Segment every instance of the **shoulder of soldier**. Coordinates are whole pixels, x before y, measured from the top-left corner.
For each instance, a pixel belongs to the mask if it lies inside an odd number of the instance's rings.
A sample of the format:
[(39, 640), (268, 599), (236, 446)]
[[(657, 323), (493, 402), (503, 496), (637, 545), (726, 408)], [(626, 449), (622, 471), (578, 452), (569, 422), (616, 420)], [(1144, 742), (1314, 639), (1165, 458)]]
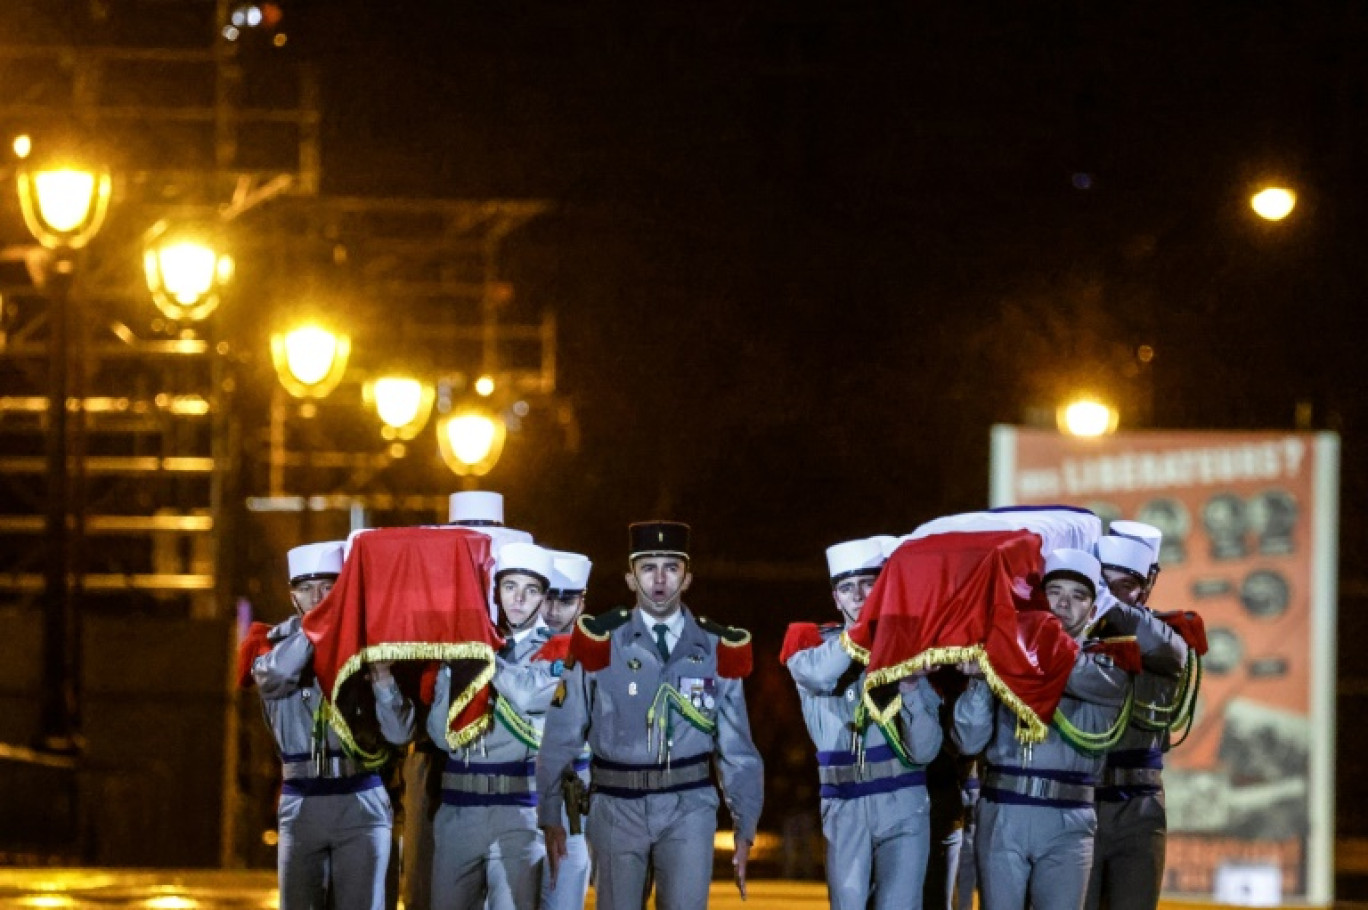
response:
[(820, 624), (809, 622), (799, 622), (788, 625), (780, 653), (780, 663), (786, 665), (794, 655), (820, 646), (839, 635), (843, 627), (841, 623), (830, 623)]
[(587, 672), (595, 672), (608, 666), (611, 661), (611, 633), (631, 620), (631, 609), (619, 608), (602, 614), (592, 615), (581, 615), (576, 622), (569, 646), (569, 655), (566, 660), (566, 667), (572, 667), (579, 663)]
[(753, 667), (752, 638), (748, 630), (715, 622), (705, 617), (698, 617), (696, 621), (700, 628), (706, 633), (717, 640), (717, 667), (719, 676), (739, 679), (748, 677)]

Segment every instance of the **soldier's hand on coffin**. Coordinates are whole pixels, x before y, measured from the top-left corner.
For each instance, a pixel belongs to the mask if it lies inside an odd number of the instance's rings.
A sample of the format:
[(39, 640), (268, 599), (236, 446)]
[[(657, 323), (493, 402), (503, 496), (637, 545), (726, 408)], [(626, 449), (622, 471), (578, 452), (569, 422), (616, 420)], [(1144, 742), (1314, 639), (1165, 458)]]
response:
[(378, 661), (370, 663), (368, 672), (370, 680), (375, 683), (379, 683), (388, 682), (392, 677), (391, 675), (392, 661)]
[(977, 661), (967, 661), (958, 664), (956, 669), (964, 676), (972, 678), (981, 678), (985, 675)]

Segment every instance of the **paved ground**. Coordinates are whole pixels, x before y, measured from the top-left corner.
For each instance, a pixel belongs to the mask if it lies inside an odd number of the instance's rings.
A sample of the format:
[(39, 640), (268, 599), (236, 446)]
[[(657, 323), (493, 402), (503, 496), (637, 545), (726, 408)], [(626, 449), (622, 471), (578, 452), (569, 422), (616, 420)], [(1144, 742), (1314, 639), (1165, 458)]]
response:
[[(138, 908), (142, 910), (209, 910), (216, 907), (232, 910), (276, 910), (275, 876), (272, 872), (147, 870), (0, 869), (0, 908), (29, 908), (33, 910), (113, 910), (117, 908)], [(709, 906), (715, 910), (818, 910), (827, 905), (825, 886), (818, 882), (753, 881), (749, 900), (743, 905), (731, 882), (714, 882)], [(1165, 902), (1161, 910), (1188, 910), (1199, 906), (1209, 909), (1214, 905), (1187, 905)]]

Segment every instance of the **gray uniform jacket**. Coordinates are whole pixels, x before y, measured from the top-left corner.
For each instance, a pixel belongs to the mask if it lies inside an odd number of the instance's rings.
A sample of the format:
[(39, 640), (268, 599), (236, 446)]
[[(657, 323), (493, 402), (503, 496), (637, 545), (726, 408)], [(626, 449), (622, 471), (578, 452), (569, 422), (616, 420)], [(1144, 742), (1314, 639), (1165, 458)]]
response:
[[(986, 749), (985, 760), (990, 767), (1023, 767), (1029, 772), (1048, 771), (1095, 779), (1102, 769), (1104, 756), (1089, 756), (1071, 747), (1052, 726), (1045, 741), (1027, 748), (1015, 739), (1017, 716), (994, 698), (987, 684), (982, 679), (973, 679), (955, 704), (952, 738), (962, 754), (975, 754)], [(1074, 726), (1087, 733), (1102, 733), (1115, 722), (1130, 686), (1129, 675), (1106, 658), (1080, 651), (1058, 707)], [(990, 788), (985, 780), (982, 793), (988, 798)]]
[[(580, 755), (587, 739), (596, 772), (609, 767), (622, 774), (649, 774), (655, 769), (690, 767), (715, 756), (723, 792), (739, 838), (753, 842), (763, 801), (763, 762), (751, 738), (742, 681), (717, 674), (719, 638), (704, 630), (686, 608), (679, 639), (666, 662), (662, 661), (640, 609), (632, 609), (630, 619), (610, 632), (611, 659), (608, 665), (591, 673), (579, 662), (565, 672), (548, 716), (537, 771), (540, 826), (562, 825), (561, 777)], [(695, 710), (717, 726), (711, 735), (688, 722), (658, 695), (666, 682), (690, 698)], [(678, 792), (680, 803), (715, 807), (719, 799), (713, 786), (703, 786)], [(608, 792), (596, 779), (594, 792)]]
[[(492, 683), (495, 694), (540, 733), (557, 681), (548, 662), (530, 660), (552, 636), (543, 625), (518, 642), (511, 642), (495, 659), (495, 673)], [(523, 742), (496, 719), (486, 733), (462, 749), (453, 750), (447, 740), (451, 674), (449, 666), (443, 666), (438, 674), (432, 706), (428, 716), (427, 731), (431, 740), (461, 763), (495, 764), (511, 762), (528, 762), (536, 758), (536, 749)]]
[[(1143, 671), (1134, 677), (1135, 696), (1131, 723), (1109, 757), (1108, 766), (1112, 768), (1157, 771), (1162, 765), (1162, 752), (1167, 750), (1168, 735), (1166, 730), (1153, 730), (1140, 726), (1136, 721), (1145, 721), (1149, 727), (1165, 724), (1170, 716), (1159, 710), (1172, 704), (1177, 688), (1178, 678), (1188, 658), (1188, 647), (1180, 635), (1146, 608), (1123, 605), (1115, 606), (1105, 614), (1098, 631), (1108, 636), (1135, 636), (1142, 657)], [(1142, 783), (1117, 778), (1114, 786), (1110, 781), (1098, 795), (1104, 799), (1120, 799), (1133, 792), (1154, 792), (1158, 781)]]
[[(822, 628), (824, 644), (792, 654), (787, 666), (797, 685), (806, 726), (822, 761), (825, 755), (853, 752), (853, 724), (863, 691), (865, 675), (852, 672), (852, 660), (841, 646), (839, 625)], [(899, 732), (912, 762), (924, 766), (936, 757), (942, 742), (942, 731), (938, 718), (940, 699), (932, 686), (923, 679), (913, 677), (901, 683), (902, 709), (898, 717)], [(872, 723), (864, 733), (863, 747), (867, 756), (887, 745), (883, 732)]]
[[(264, 709), (289, 777), (299, 763), (308, 761), (314, 748), (315, 715), (324, 695), (312, 673), (313, 647), (302, 631), (300, 617), (295, 616), (273, 628), (267, 635), (273, 649), (255, 659), (252, 669), (253, 678), (262, 698)], [(382, 738), (396, 745), (404, 745), (412, 738), (415, 727), (415, 708), (392, 679), (372, 685), (376, 703), (375, 716)], [(340, 777), (359, 772), (352, 769), (335, 732), (329, 726), (326, 746), (330, 767), (326, 777)]]

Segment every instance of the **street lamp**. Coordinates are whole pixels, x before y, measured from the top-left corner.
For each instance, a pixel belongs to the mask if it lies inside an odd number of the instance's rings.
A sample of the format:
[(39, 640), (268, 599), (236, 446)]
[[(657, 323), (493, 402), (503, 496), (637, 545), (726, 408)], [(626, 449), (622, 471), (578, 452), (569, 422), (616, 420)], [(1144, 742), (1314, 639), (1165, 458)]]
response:
[(324, 398), (333, 391), (342, 379), (350, 352), (351, 341), (349, 335), (334, 332), (316, 323), (309, 322), (270, 336), (273, 362), (279, 378), (284, 388), (297, 398)]
[(1115, 408), (1098, 400), (1087, 398), (1078, 398), (1060, 407), (1057, 412), (1057, 421), (1060, 431), (1077, 437), (1098, 437), (1114, 432), (1118, 426), (1119, 414)]
[(82, 249), (93, 238), (103, 223), (110, 200), (112, 181), (108, 169), (84, 167), (72, 161), (57, 159), (44, 163), (32, 162), (25, 158), (25, 164), (18, 170), (18, 189), (23, 217), (28, 228), (38, 242), (48, 249), (66, 251)]
[(369, 382), (364, 386), (364, 396), (367, 403), (373, 405), (383, 425), (381, 432), (384, 439), (405, 441), (413, 439), (425, 426), (430, 416), (435, 396), (434, 384), (410, 376), (396, 375), (385, 375)]
[(47, 545), (43, 605), (44, 650), (43, 657), (44, 676), (42, 718), (44, 745), (55, 751), (70, 751), (74, 748), (73, 709), (75, 697), (71, 631), (74, 619), (70, 575), (71, 548), (67, 521), (71, 509), (68, 452), (70, 351), (70, 327), (79, 323), (72, 315), (71, 285), (74, 273), (74, 252), (86, 246), (100, 229), (109, 205), (112, 181), (107, 168), (82, 166), (70, 159), (33, 160), (30, 142), (22, 148), (25, 158), (17, 173), (17, 188), (24, 222), (37, 241), (55, 254), (42, 273), (42, 286), (49, 299), (49, 364), (46, 455), (48, 482), (45, 530)]
[(1296, 203), (1296, 195), (1293, 190), (1278, 186), (1271, 186), (1263, 189), (1253, 195), (1250, 200), (1251, 208), (1262, 218), (1269, 221), (1281, 221), (1291, 213)]
[(500, 457), (507, 430), (505, 423), (499, 416), (477, 406), (465, 406), (439, 418), (437, 429), (439, 451), (444, 462), (457, 476), (483, 476), (492, 469)]
[(172, 320), (197, 321), (210, 315), (220, 303), (221, 289), (233, 278), (234, 262), (231, 256), (220, 252), (214, 240), (212, 228), (198, 228), (187, 225), (170, 226), (167, 222), (160, 222), (149, 231), (144, 248), (144, 268), (148, 287), (159, 310)]

